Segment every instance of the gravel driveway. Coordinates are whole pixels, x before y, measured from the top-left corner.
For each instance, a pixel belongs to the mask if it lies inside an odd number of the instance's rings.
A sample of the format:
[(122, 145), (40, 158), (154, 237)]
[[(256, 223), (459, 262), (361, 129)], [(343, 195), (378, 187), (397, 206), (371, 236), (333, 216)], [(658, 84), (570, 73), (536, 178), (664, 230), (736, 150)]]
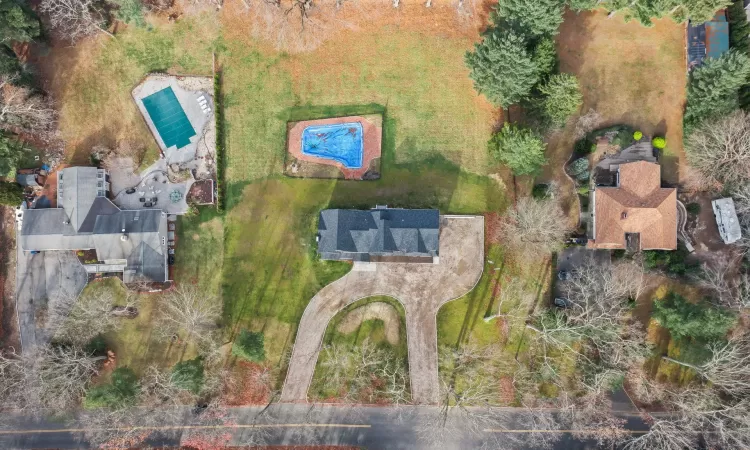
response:
[(476, 285), (482, 274), (484, 258), (484, 218), (480, 216), (441, 216), (440, 247), (439, 264), (375, 263), (358, 264), (346, 275), (321, 289), (311, 300), (302, 316), (281, 397), (281, 402), (305, 402), (328, 323), (344, 307), (360, 299), (377, 295), (384, 295), (396, 298), (405, 306), (406, 318), (408, 357), (413, 402), (423, 404), (438, 404), (439, 388), (438, 378), (436, 314), (442, 305), (467, 293)]

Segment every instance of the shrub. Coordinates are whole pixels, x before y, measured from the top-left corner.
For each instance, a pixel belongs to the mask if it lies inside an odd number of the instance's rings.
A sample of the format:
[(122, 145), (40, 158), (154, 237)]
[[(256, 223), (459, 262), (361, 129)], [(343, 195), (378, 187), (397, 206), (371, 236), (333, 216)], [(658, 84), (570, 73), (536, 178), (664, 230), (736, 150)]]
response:
[(636, 141), (640, 141), (642, 139), (643, 135), (644, 134), (640, 131), (635, 131), (634, 135), (633, 133), (633, 137)]
[(589, 162), (587, 158), (578, 158), (568, 165), (567, 170), (568, 174), (574, 177), (576, 177), (582, 173), (588, 171), (589, 167)]
[(532, 193), (532, 197), (536, 199), (543, 199), (548, 197), (549, 195), (549, 185), (545, 184), (537, 184), (533, 186)]
[(589, 170), (585, 170), (576, 176), (576, 180), (580, 182), (585, 181), (587, 181), (590, 177), (591, 175)]
[(582, 96), (579, 83), (575, 76), (568, 74), (556, 74), (549, 77), (546, 83), (538, 87), (539, 91), (545, 96), (542, 102), (542, 109), (547, 119), (555, 126), (563, 126), (571, 115), (578, 111), (582, 103)]
[(203, 388), (204, 382), (204, 368), (202, 359), (200, 357), (195, 359), (180, 362), (175, 365), (172, 370), (171, 380), (175, 386), (198, 395)]
[(652, 142), (652, 146), (657, 149), (661, 150), (665, 148), (666, 146), (666, 139), (662, 137), (655, 137)]
[(585, 138), (577, 141), (574, 146), (574, 154), (582, 156), (587, 155), (595, 152), (596, 150), (597, 144), (593, 141), (589, 139)]
[(90, 353), (94, 355), (103, 355), (106, 353), (107, 347), (106, 341), (104, 337), (100, 334), (90, 340), (86, 345), (85, 350)]
[(716, 308), (706, 303), (692, 303), (676, 293), (670, 292), (663, 300), (654, 302), (653, 318), (663, 327), (669, 330), (671, 336), (675, 339), (692, 338), (700, 340), (715, 340), (724, 338), (729, 330), (734, 324), (736, 320), (735, 316), (726, 310)]
[(590, 187), (587, 185), (582, 186), (578, 187), (577, 192), (580, 195), (584, 196), (588, 195), (590, 191)]
[(699, 262), (687, 260), (689, 253), (683, 246), (679, 246), (676, 251), (648, 250), (643, 252), (644, 260), (644, 265), (649, 269), (660, 269), (670, 274), (678, 276), (684, 276), (696, 273), (699, 269)]
[(512, 125), (506, 123), (502, 129), (493, 135), (488, 144), (489, 151), (496, 160), (506, 165), (518, 176), (538, 173), (546, 162), (545, 151), (546, 146), (541, 135), (531, 129)]
[(691, 202), (686, 205), (686, 209), (688, 213), (692, 215), (696, 215), (700, 214), (701, 208), (700, 204), (695, 202)]
[(131, 406), (139, 390), (137, 377), (133, 371), (125, 366), (114, 370), (109, 383), (92, 387), (86, 394), (84, 401), (84, 406), (88, 408), (104, 407), (115, 408), (119, 408)]
[(19, 185), (14, 182), (8, 182), (0, 181), (0, 205), (17, 206), (21, 204), (23, 200), (23, 188)]
[(262, 332), (253, 332), (245, 330), (242, 330), (232, 346), (232, 354), (247, 360), (257, 362), (261, 362), (265, 359), (264, 336)]
[(216, 180), (217, 202), (217, 211), (223, 212), (226, 204), (225, 167), (225, 135), (224, 108), (221, 85), (222, 80), (220, 72), (216, 72), (214, 79), (214, 106), (216, 126)]

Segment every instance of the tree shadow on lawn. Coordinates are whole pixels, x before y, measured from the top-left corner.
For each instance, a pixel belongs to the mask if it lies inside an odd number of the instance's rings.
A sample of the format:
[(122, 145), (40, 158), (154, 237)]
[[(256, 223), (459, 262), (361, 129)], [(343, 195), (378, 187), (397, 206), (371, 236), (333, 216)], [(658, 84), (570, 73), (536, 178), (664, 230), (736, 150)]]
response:
[[(379, 105), (293, 108), (284, 114), (284, 119), (299, 120), (340, 114), (353, 115), (376, 112), (383, 115), (382, 176), (379, 180), (365, 181), (295, 178), (277, 175), (253, 182), (228, 183), (224, 231), (224, 252), (222, 283), (224, 302), (224, 324), (229, 341), (252, 320), (278, 320), (291, 325), (289, 335), (284, 337), (285, 352), (293, 343), (296, 327), (307, 304), (321, 288), (345, 274), (352, 267), (349, 263), (320, 261), (316, 255), (315, 239), (319, 211), (328, 208), (371, 208), (378, 204), (408, 208), (438, 208), (443, 213), (481, 213), (487, 210), (499, 210), (507, 204), (507, 198), (496, 182), (488, 177), (465, 172), (440, 154), (418, 163), (395, 164), (396, 122), (387, 115), (385, 108)], [(405, 139), (398, 147), (399, 154), (407, 154), (418, 146), (413, 139)], [(200, 220), (209, 220), (214, 214), (202, 214)], [(268, 355), (273, 359), (281, 355)]]

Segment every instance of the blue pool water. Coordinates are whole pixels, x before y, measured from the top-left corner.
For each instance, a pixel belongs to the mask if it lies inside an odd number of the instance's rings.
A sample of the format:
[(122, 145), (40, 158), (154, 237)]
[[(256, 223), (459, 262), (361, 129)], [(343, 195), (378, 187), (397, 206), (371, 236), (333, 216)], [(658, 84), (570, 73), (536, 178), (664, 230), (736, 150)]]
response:
[(363, 151), (363, 133), (361, 123), (354, 122), (337, 124), (314, 126), (309, 126), (302, 131), (302, 153), (320, 158), (334, 160), (341, 163), (347, 168), (353, 169), (362, 167)]

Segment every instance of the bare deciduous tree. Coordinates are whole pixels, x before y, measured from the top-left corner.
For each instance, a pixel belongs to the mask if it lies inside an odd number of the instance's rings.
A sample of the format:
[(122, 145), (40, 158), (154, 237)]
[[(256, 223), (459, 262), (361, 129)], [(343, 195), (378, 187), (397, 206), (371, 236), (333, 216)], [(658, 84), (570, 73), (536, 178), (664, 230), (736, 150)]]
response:
[(737, 397), (747, 397), (750, 393), (750, 335), (741, 335), (732, 338), (727, 343), (713, 343), (709, 345), (711, 356), (706, 362), (697, 365), (684, 362), (668, 357), (663, 357), (664, 359), (693, 369), (706, 380), (712, 383), (713, 387), (719, 389), (729, 395)]
[(508, 212), (503, 223), (502, 230), (512, 246), (518, 250), (521, 255), (527, 258), (538, 258), (540, 254), (548, 253), (556, 250), (561, 247), (566, 236), (571, 230), (569, 221), (556, 199), (549, 199), (537, 200), (529, 198), (524, 198), (519, 201), (516, 207)]
[(249, 12), (252, 16), (254, 35), (271, 42), (277, 49), (292, 52), (303, 52), (313, 50), (323, 43), (336, 29), (350, 26), (338, 18), (337, 12), (342, 0), (260, 0), (255, 2)]
[(575, 129), (575, 138), (580, 139), (584, 138), (587, 134), (596, 129), (602, 122), (602, 115), (592, 108), (590, 108), (588, 112), (584, 115), (580, 116), (576, 122)]
[(562, 289), (571, 306), (566, 309), (566, 315), (569, 320), (577, 324), (605, 323), (614, 324), (621, 322), (627, 309), (626, 300), (630, 298), (636, 299), (645, 289), (645, 277), (643, 269), (637, 263), (629, 262), (614, 264), (605, 264), (597, 263), (592, 257), (579, 266), (572, 278), (563, 283)]
[(197, 287), (190, 285), (183, 285), (165, 294), (159, 303), (156, 313), (156, 330), (162, 337), (171, 339), (175, 336), (198, 343), (215, 340), (214, 332), (217, 328), (217, 321), (221, 312), (221, 304), (219, 298), (199, 291)]
[(78, 345), (84, 345), (97, 335), (106, 333), (120, 328), (124, 319), (115, 313), (115, 308), (127, 311), (127, 308), (136, 308), (139, 298), (135, 295), (126, 295), (126, 305), (116, 305), (116, 299), (110, 290), (101, 289), (88, 291), (80, 296), (65, 292), (61, 292), (51, 298), (49, 304), (48, 328), (56, 339)]
[(94, 0), (42, 0), (39, 7), (40, 11), (48, 16), (52, 27), (64, 38), (73, 41), (99, 32), (112, 36), (104, 27), (106, 19), (105, 14), (96, 3)]
[(745, 185), (740, 187), (733, 192), (732, 196), (734, 200), (737, 215), (739, 220), (742, 233), (742, 237), (738, 244), (743, 249), (746, 254), (750, 252), (750, 183), (746, 183)]
[(45, 142), (49, 142), (57, 137), (56, 129), (57, 113), (50, 97), (38, 93), (34, 93), (27, 88), (16, 84), (16, 77), (3, 74), (0, 78), (0, 128), (15, 132), (27, 133)]
[[(405, 404), (410, 401), (408, 378), (403, 364), (390, 353), (366, 340), (359, 346), (351, 348), (335, 344), (327, 346), (323, 349), (324, 354), (319, 363), (323, 373), (318, 379), (320, 383), (319, 387), (325, 391), (337, 391), (344, 396), (341, 400), (349, 402), (364, 402), (373, 403), (386, 401), (390, 404), (396, 406)], [(377, 385), (378, 389), (373, 389), (373, 384)]]
[(78, 405), (93, 376), (98, 373), (101, 357), (94, 357), (89, 353), (75, 346), (47, 346), (30, 349), (21, 355), (13, 353), (0, 356), (0, 393), (4, 399), (3, 408), (15, 408), (31, 415), (40, 416), (47, 412), (51, 414), (61, 414), (74, 410)]
[(750, 444), (750, 405), (747, 399), (735, 399), (718, 396), (716, 391), (706, 386), (694, 386), (674, 395), (670, 402), (673, 409), (668, 416), (654, 417), (648, 432), (631, 440), (624, 448), (631, 450), (645, 450), (655, 449), (680, 450), (686, 448), (747, 448)]
[(697, 170), (708, 180), (732, 187), (739, 187), (745, 185), (750, 179), (750, 114), (739, 110), (730, 115), (702, 125), (689, 136), (686, 142), (686, 152), (691, 166)]
[(718, 306), (731, 309), (739, 309), (750, 306), (750, 297), (748, 294), (747, 275), (742, 274), (737, 277), (732, 277), (736, 272), (737, 261), (733, 261), (723, 258), (715, 260), (711, 263), (704, 263), (701, 272), (695, 277), (699, 285), (710, 292), (709, 300)]

